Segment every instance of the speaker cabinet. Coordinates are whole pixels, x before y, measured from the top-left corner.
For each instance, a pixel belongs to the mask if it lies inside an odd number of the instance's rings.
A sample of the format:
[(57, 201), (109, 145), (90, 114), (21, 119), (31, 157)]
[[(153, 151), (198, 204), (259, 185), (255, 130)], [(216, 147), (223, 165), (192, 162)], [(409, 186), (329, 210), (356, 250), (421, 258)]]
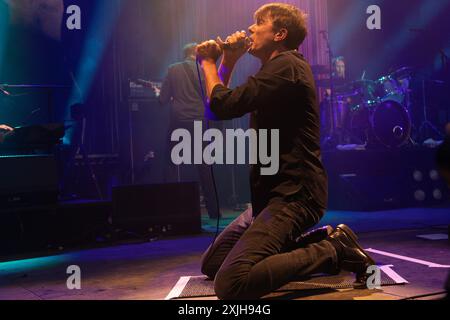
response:
[(128, 108), (127, 140), (124, 144), (127, 148), (123, 151), (125, 163), (128, 163), (128, 173), (124, 182), (128, 184), (146, 184), (163, 183), (164, 179), (163, 175), (167, 156), (169, 116), (169, 107), (160, 105), (157, 99), (130, 99), (127, 106)]
[(114, 225), (129, 231), (134, 231), (142, 233), (160, 233), (170, 235), (201, 233), (201, 213), (199, 195), (199, 188), (197, 183), (182, 183), (178, 184), (164, 184), (124, 186), (113, 188), (113, 212), (112, 221)]
[(344, 210), (367, 211), (384, 210), (413, 207), (426, 207), (443, 205), (449, 202), (448, 187), (438, 173), (434, 163), (435, 155), (435, 150), (423, 149), (400, 149), (396, 150), (332, 152), (324, 153), (324, 161), (329, 177), (329, 208), (335, 210)]

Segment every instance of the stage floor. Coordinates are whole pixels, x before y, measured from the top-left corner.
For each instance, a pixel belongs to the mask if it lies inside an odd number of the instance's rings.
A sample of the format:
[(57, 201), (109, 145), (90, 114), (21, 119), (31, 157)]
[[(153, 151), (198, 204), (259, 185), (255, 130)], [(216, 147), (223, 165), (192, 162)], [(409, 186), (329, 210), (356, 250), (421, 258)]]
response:
[[(113, 247), (90, 249), (53, 256), (0, 263), (0, 299), (63, 300), (99, 300), (103, 299), (122, 300), (134, 299), (143, 300), (164, 299), (182, 276), (200, 276), (199, 263), (201, 254), (210, 244), (212, 237), (213, 222), (204, 217), (205, 234), (195, 236), (171, 238), (137, 244), (118, 244)], [(450, 222), (450, 211), (446, 209), (407, 209), (398, 211), (380, 212), (329, 212), (323, 223), (347, 223), (359, 232), (360, 241), (364, 247), (384, 252), (372, 254), (379, 265), (393, 265), (392, 269), (410, 283), (402, 286), (385, 287), (381, 290), (340, 290), (324, 292), (301, 292), (283, 298), (306, 300), (357, 300), (361, 299), (396, 300), (443, 291), (443, 286), (450, 269), (450, 244), (448, 240), (439, 240), (435, 241), (419, 239), (416, 235), (447, 233), (446, 227)], [(66, 269), (74, 264), (81, 268), (81, 290), (68, 290), (66, 283), (68, 276)], [(236, 214), (226, 213), (224, 223), (230, 221)], [(393, 257), (388, 254), (398, 255)]]

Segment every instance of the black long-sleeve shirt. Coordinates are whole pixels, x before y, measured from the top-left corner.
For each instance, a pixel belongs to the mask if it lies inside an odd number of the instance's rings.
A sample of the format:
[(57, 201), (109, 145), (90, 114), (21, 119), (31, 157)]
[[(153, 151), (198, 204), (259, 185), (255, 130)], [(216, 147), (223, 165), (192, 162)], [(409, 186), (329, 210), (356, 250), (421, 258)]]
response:
[(268, 204), (273, 197), (286, 197), (294, 195), (301, 191), (303, 187), (307, 188), (313, 198), (320, 207), (326, 209), (328, 197), (328, 182), (327, 175), (321, 160), (319, 107), (317, 101), (314, 78), (310, 67), (301, 54), (294, 50), (285, 52), (265, 63), (257, 74), (249, 78), (247, 82), (233, 90), (229, 89), (222, 85), (217, 85), (213, 90), (210, 103), (210, 110), (221, 120), (236, 118), (251, 112), (251, 129), (279, 129), (280, 138), (279, 145), (280, 168), (277, 174), (272, 176), (260, 175), (261, 164), (252, 165), (250, 178), (253, 212), (256, 217)]

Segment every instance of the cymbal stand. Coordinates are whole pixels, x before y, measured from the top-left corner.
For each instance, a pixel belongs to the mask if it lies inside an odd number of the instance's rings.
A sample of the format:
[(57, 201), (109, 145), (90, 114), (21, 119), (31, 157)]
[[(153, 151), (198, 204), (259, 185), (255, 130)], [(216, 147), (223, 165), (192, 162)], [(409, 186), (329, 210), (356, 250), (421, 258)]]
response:
[(331, 120), (330, 123), (331, 129), (328, 137), (325, 138), (323, 144), (329, 144), (335, 142), (337, 137), (337, 133), (336, 130), (337, 126), (336, 122), (335, 105), (335, 89), (333, 75), (333, 59), (334, 55), (332, 50), (328, 31), (322, 31), (321, 33), (325, 42), (326, 42), (328, 51), (329, 65), (330, 92), (329, 103), (328, 101), (329, 107), (329, 112)]
[(419, 136), (424, 137), (424, 141), (428, 138), (426, 137), (427, 133), (427, 128), (429, 129), (442, 139), (444, 136), (437, 128), (437, 127), (432, 124), (428, 119), (428, 107), (427, 103), (428, 103), (426, 96), (426, 81), (424, 78), (422, 81), (423, 111), (423, 113), (424, 119), (420, 127), (419, 132)]

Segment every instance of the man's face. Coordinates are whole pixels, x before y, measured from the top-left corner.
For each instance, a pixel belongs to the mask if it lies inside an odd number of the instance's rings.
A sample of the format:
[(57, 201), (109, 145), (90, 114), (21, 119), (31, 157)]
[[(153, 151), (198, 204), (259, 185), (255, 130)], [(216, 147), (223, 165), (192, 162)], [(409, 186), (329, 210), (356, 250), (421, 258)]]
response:
[(274, 39), (275, 35), (273, 28), (272, 20), (266, 17), (259, 17), (253, 25), (249, 27), (250, 37), (252, 44), (248, 52), (256, 57), (263, 57), (267, 53), (273, 50), (275, 43)]
[(337, 77), (340, 78), (344, 79), (345, 77), (346, 70), (345, 66), (345, 62), (341, 60), (338, 60), (336, 63), (336, 67), (335, 65)]

